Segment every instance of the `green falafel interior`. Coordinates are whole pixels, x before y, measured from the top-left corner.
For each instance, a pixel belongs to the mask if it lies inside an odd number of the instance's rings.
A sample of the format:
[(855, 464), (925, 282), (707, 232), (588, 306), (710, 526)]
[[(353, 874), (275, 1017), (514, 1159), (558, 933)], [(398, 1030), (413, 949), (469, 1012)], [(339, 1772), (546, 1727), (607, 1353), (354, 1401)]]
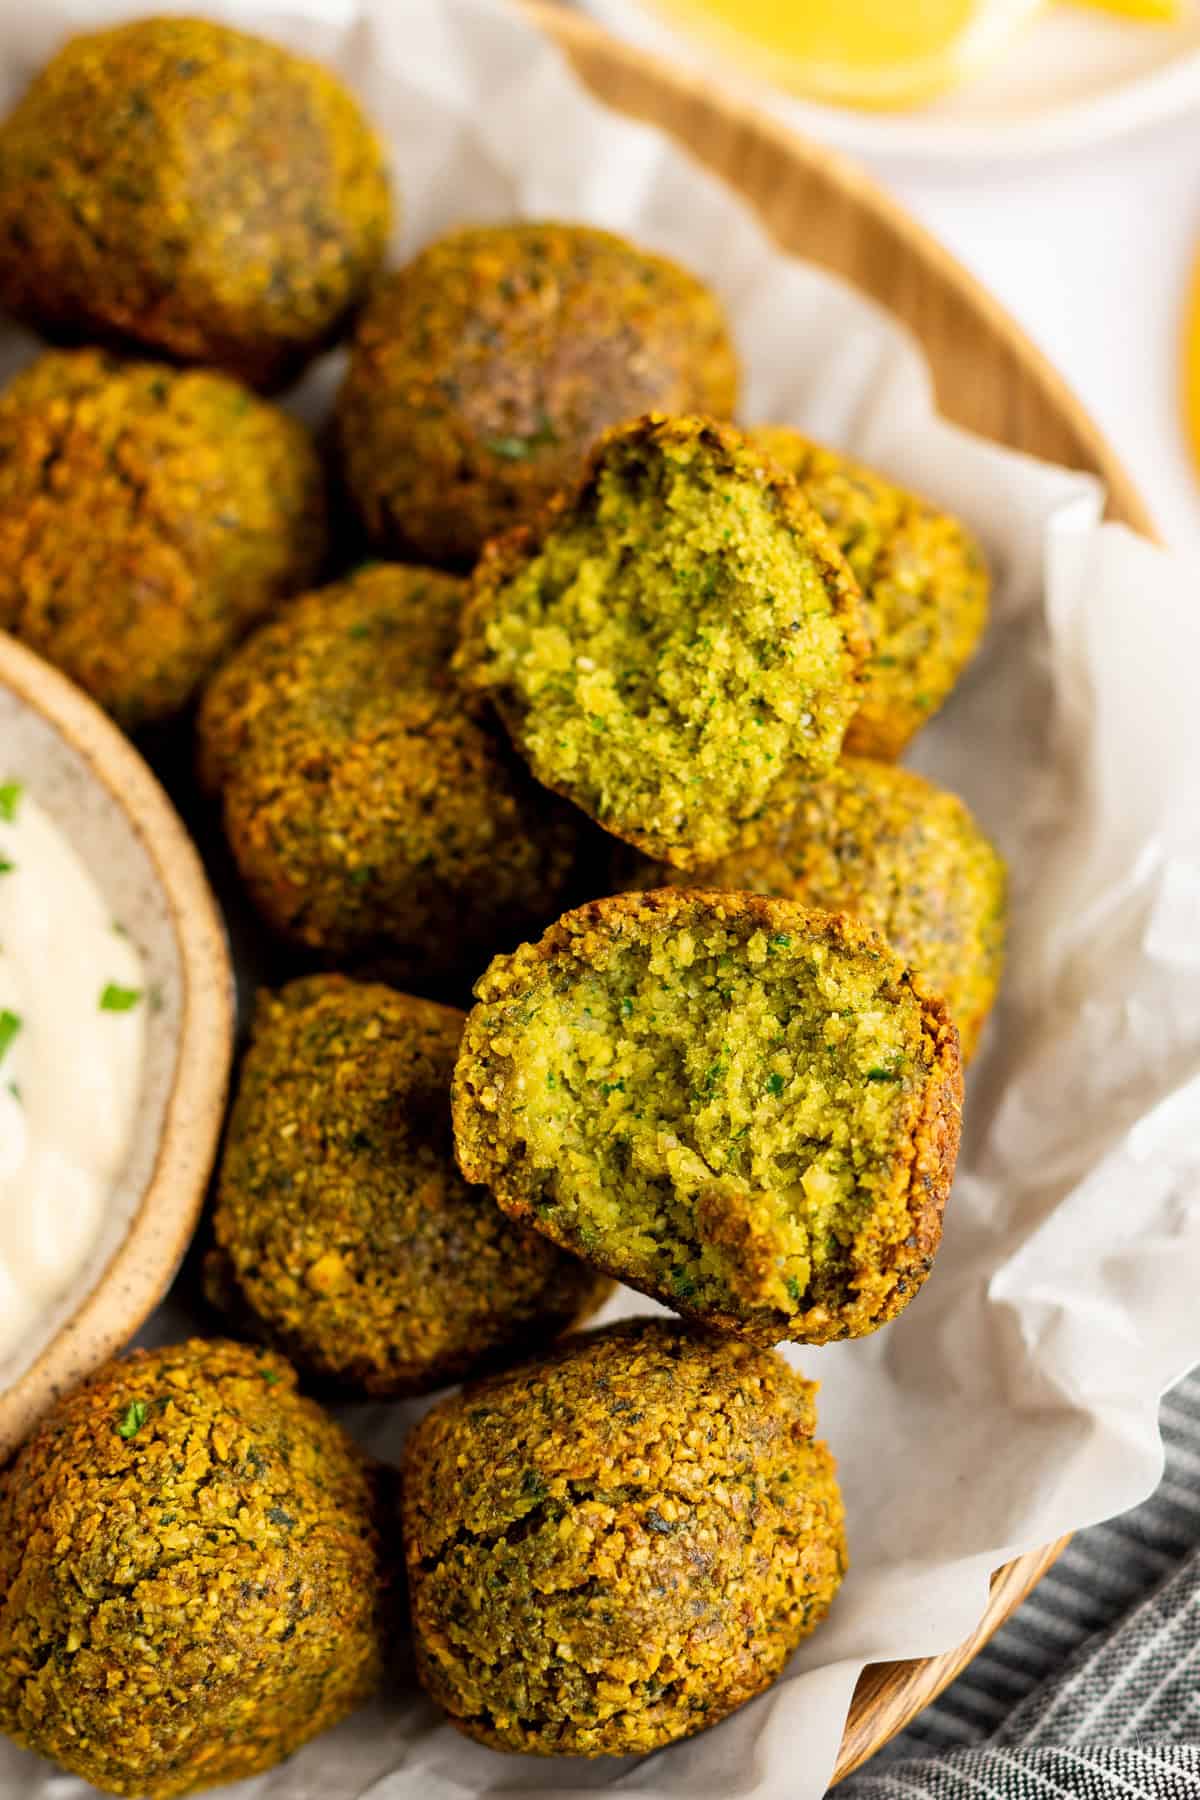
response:
[(597, 1264), (679, 1310), (758, 1339), (820, 1342), (870, 1331), (903, 1308), (930, 1268), (957, 1148), (961, 1083), (957, 1036), (941, 1004), (922, 995), (905, 963), (868, 928), (782, 900), (667, 890), (597, 902), (567, 916), (537, 944), (496, 960), (479, 983), (454, 1080), (459, 1162), (469, 1179), (489, 1182), (501, 1206)]
[(469, 684), (488, 693), (539, 781), (572, 799), (610, 831), (680, 867), (717, 857), (748, 837), (784, 770), (796, 764), (816, 774), (831, 767), (858, 702), (858, 670), (868, 650), (859, 588), (823, 524), (800, 494), (740, 433), (705, 420), (650, 415), (601, 438), (579, 489), (552, 502), (537, 529), (499, 540), (478, 566), (458, 660)]

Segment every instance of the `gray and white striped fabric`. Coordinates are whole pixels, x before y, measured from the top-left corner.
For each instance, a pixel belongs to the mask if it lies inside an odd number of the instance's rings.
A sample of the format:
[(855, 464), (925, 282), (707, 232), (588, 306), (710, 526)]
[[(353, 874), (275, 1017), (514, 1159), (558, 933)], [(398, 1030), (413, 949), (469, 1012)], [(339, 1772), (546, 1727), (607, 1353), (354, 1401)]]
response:
[(1161, 1410), (1167, 1469), (1156, 1495), (1128, 1514), (1079, 1534), (1025, 1604), (943, 1696), (863, 1770), (836, 1789), (840, 1800), (1200, 1800), (1200, 1374), (1197, 1369), (1166, 1397)]

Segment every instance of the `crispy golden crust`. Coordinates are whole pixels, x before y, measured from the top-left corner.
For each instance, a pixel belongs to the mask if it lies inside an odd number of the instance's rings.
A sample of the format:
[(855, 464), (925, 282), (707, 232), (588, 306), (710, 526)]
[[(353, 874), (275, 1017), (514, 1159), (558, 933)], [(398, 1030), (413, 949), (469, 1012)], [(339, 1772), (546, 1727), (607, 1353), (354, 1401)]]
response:
[(957, 1033), (943, 1004), (925, 993), (905, 963), (872, 931), (854, 920), (755, 895), (667, 890), (600, 900), (566, 915), (537, 943), (495, 960), (478, 984), (454, 1078), (453, 1111), (458, 1159), (467, 1179), (488, 1184), (504, 1210), (605, 1271), (698, 1321), (761, 1343), (830, 1341), (871, 1332), (903, 1310), (930, 1271), (954, 1170), (961, 1126), (962, 1078)]
[(293, 1371), (275, 1355), (228, 1343), (195, 1343), (138, 1353), (109, 1365), (47, 1415), (0, 1481), (0, 1729), (108, 1792), (158, 1800), (265, 1771), (358, 1705), (376, 1685), (384, 1647), (387, 1590), (371, 1471), (339, 1426), (296, 1392)]
[(921, 973), (929, 989), (943, 998), (958, 1029), (964, 1063), (969, 1062), (994, 1001), (1002, 969), (1006, 919), (1006, 875), (1003, 861), (958, 797), (898, 766), (847, 756), (819, 782), (787, 777), (776, 792), (776, 814), (755, 845), (685, 877), (664, 863), (647, 863), (617, 845), (610, 885), (621, 890), (684, 885), (771, 895), (830, 912), (845, 912), (871, 926)]
[(468, 686), (487, 695), (540, 782), (573, 801), (616, 836), (681, 868), (694, 867), (755, 839), (775, 784), (790, 765), (815, 774), (831, 767), (858, 702), (860, 666), (869, 652), (861, 594), (841, 554), (799, 488), (739, 432), (708, 419), (650, 415), (610, 431), (593, 449), (578, 487), (553, 497), (537, 521), (489, 544), (473, 576), (456, 666)]
[(13, 312), (58, 339), (148, 348), (177, 360), (221, 367), (264, 389), (284, 385), (316, 351), (335, 338), (384, 254), (391, 205), (382, 149), (348, 90), (324, 68), (261, 39), (204, 20), (154, 18), (71, 39), (36, 79), (0, 128), (0, 297)]
[(460, 229), (444, 236), (378, 286), (357, 328), (351, 365), (337, 410), (348, 484), (373, 539), (390, 552), (455, 567), (470, 567), (487, 539), (532, 515), (556, 490), (576, 480), (585, 452), (605, 428), (651, 409), (730, 416), (736, 400), (737, 366), (722, 309), (712, 293), (684, 269), (606, 232), (576, 225), (521, 223)]
[(776, 1679), (794, 1646), (824, 1618), (846, 1567), (843, 1511), (831, 1455), (814, 1439), (813, 1387), (771, 1354), (731, 1340), (691, 1335), (678, 1322), (636, 1320), (568, 1340), (555, 1354), (445, 1400), (418, 1425), (407, 1441), (403, 1473), (404, 1529), (419, 1672), (426, 1687), (464, 1733), (502, 1750), (595, 1756), (643, 1753), (712, 1725)]
[(751, 435), (801, 486), (842, 550), (866, 597), (875, 651), (867, 665), (861, 705), (846, 734), (845, 750), (863, 756), (893, 760), (943, 703), (977, 647), (988, 621), (989, 577), (979, 544), (961, 522), (853, 460), (816, 444), (787, 426), (758, 427)]
[(241, 873), (262, 915), (282, 934), (325, 957), (369, 963), (400, 982), (475, 975), (496, 948), (545, 923), (571, 896), (588, 822), (536, 788), (494, 724), (470, 715), (448, 669), (464, 590), (454, 577), (397, 565), (375, 565), (338, 584), (300, 598), (228, 660), (205, 694), (198, 723), (201, 779), (221, 794), (225, 827)]
[(306, 978), (260, 999), (223, 1153), (213, 1225), (220, 1262), (214, 1272), (218, 1298), (226, 1275), (263, 1330), (304, 1368), (339, 1387), (380, 1395), (423, 1393), (557, 1336), (600, 1304), (609, 1286), (583, 1264), (506, 1220), (484, 1189), (468, 1187), (454, 1166), (448, 1092), (465, 1016), (460, 1011), (332, 974)]
[(326, 553), (323, 477), (314, 447), (303, 426), (229, 378), (202, 371), (179, 372), (150, 363), (123, 363), (96, 351), (45, 353), (0, 395), (0, 628), (11, 631), (65, 671), (129, 729), (175, 713), (245, 631), (283, 597), (314, 578)]

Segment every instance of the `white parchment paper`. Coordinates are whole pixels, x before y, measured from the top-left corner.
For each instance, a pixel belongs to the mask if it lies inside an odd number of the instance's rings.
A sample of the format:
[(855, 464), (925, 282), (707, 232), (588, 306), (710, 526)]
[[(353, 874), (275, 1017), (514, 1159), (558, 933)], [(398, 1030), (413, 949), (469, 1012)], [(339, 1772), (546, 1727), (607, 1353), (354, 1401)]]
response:
[[(843, 285), (773, 251), (742, 204), (663, 138), (599, 108), (523, 21), (490, 0), (295, 0), (294, 6), (211, 1), (202, 8), (324, 56), (350, 79), (389, 137), (405, 209), (397, 256), (460, 220), (556, 215), (611, 226), (684, 260), (716, 286), (730, 307), (746, 367), (745, 417), (790, 421), (860, 455), (966, 517), (984, 541), (996, 581), (995, 619), (978, 660), (911, 760), (964, 795), (1010, 860), (1013, 878), (1012, 950), (1001, 1002), (968, 1083), (965, 1144), (935, 1274), (902, 1319), (869, 1339), (797, 1355), (822, 1385), (822, 1428), (841, 1459), (853, 1566), (831, 1615), (771, 1692), (711, 1733), (636, 1764), (518, 1761), (469, 1745), (437, 1718), (400, 1670), (386, 1698), (239, 1794), (246, 1800), (440, 1800), (491, 1793), (568, 1796), (610, 1786), (643, 1796), (814, 1800), (824, 1789), (861, 1665), (949, 1650), (978, 1622), (990, 1572), (1012, 1555), (1135, 1504), (1154, 1487), (1161, 1468), (1156, 1397), (1200, 1350), (1200, 569), (1099, 520), (1101, 496), (1092, 482), (976, 440), (936, 417), (921, 356), (887, 317)], [(138, 11), (93, 0), (0, 7), (0, 103), (7, 104), (68, 29)], [(0, 1791), (10, 1800), (72, 1800), (89, 1791), (6, 1744), (0, 1747)], [(350, 1420), (376, 1449), (394, 1456), (412, 1408), (352, 1408)], [(0, 335), (0, 360), (26, 353), (14, 334)], [(160, 1338), (181, 1328), (169, 1306), (155, 1323)]]

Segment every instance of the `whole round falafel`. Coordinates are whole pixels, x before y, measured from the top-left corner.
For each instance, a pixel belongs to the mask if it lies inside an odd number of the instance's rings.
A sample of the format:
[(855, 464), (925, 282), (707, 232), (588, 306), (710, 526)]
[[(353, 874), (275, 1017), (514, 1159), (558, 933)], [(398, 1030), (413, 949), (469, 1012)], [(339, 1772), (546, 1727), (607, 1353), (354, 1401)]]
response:
[(303, 596), (249, 640), (225, 665), (204, 695), (198, 727), (201, 780), (221, 794), (226, 831), (243, 878), (263, 917), (283, 935), (327, 958), (370, 963), (398, 981), (423, 981), (464, 974), (468, 982), (500, 943), (512, 943), (553, 916), (568, 899), (588, 822), (535, 786), (496, 728), (468, 711), (449, 665), (462, 607), (463, 584), (441, 573), (397, 565), (376, 565), (328, 588)]
[(928, 988), (943, 999), (957, 1027), (964, 1064), (971, 1059), (996, 996), (1003, 960), (1006, 914), (1006, 875), (1003, 861), (961, 800), (915, 773), (888, 763), (847, 756), (819, 781), (787, 776), (776, 791), (778, 818), (755, 844), (687, 877), (663, 863), (647, 862), (619, 846), (613, 864), (613, 885), (622, 890), (686, 885), (711, 890), (756, 892), (796, 901), (810, 908), (850, 914), (873, 928), (921, 974)]
[(242, 634), (282, 598), (314, 579), (326, 553), (324, 485), (316, 450), (303, 426), (226, 376), (141, 362), (126, 363), (91, 350), (44, 353), (0, 394), (0, 624), (60, 667), (130, 730), (176, 713)]
[(469, 687), (487, 695), (537, 778), (581, 807), (613, 834), (678, 867), (702, 865), (753, 839), (779, 780), (790, 766), (818, 775), (833, 765), (859, 698), (858, 670), (869, 650), (858, 586), (824, 526), (798, 488), (743, 434), (705, 419), (649, 416), (610, 431), (595, 447), (579, 487), (554, 499), (536, 522), (490, 544), (475, 572), (456, 665)]
[(555, 1354), (447, 1398), (421, 1421), (407, 1440), (403, 1470), (403, 1519), (418, 1670), (424, 1685), (464, 1733), (502, 1750), (594, 1756), (644, 1753), (713, 1725), (776, 1679), (794, 1648), (825, 1617), (846, 1567), (843, 1510), (830, 1453), (814, 1437), (813, 1389), (774, 1354), (734, 1341), (691, 1335), (676, 1321), (642, 1319), (570, 1339)]
[(962, 1081), (957, 1034), (942, 1002), (926, 994), (901, 956), (859, 922), (764, 896), (666, 890), (601, 899), (564, 916), (542, 939), (494, 962), (478, 983), (454, 1077), (453, 1106), (458, 1159), (466, 1179), (489, 1184), (503, 1210), (606, 1271), (699, 1322), (761, 1342), (826, 1342), (872, 1332), (906, 1307), (932, 1267), (960, 1140)]
[(383, 257), (390, 224), (389, 187), (381, 146), (349, 91), (327, 70), (272, 43), (206, 20), (157, 17), (70, 39), (38, 76), (0, 127), (0, 299), (16, 315), (60, 341), (88, 341), (148, 349), (178, 361), (220, 367), (265, 390), (282, 386), (335, 337)]
[(382, 1557), (372, 1472), (338, 1425), (296, 1392), (292, 1369), (273, 1354), (230, 1343), (194, 1341), (112, 1362), (52, 1408), (0, 1479), (0, 1730), (108, 1792), (159, 1800), (265, 1771), (364, 1701), (376, 1684), (384, 1646), (388, 1577)]
[(681, 266), (606, 232), (579, 225), (526, 222), (459, 229), (444, 236), (378, 285), (357, 326), (351, 363), (337, 408), (346, 482), (373, 540), (389, 552), (452, 567), (470, 567), (487, 539), (534, 514), (555, 491), (576, 481), (589, 445), (608, 427), (650, 410), (730, 416), (736, 403), (737, 365), (723, 311), (713, 293)]
[(989, 578), (982, 551), (970, 531), (959, 521), (854, 460), (821, 446), (789, 427), (767, 425), (751, 432), (753, 439), (798, 482), (844, 554), (865, 595), (873, 652), (866, 666), (860, 706), (846, 733), (845, 750), (867, 757), (893, 760), (945, 701), (977, 647), (989, 617)]
[(343, 1388), (381, 1395), (423, 1393), (556, 1336), (598, 1305), (610, 1284), (536, 1234), (512, 1225), (484, 1189), (467, 1187), (454, 1164), (448, 1092), (465, 1016), (450, 1008), (336, 975), (297, 979), (275, 995), (261, 995), (223, 1153), (213, 1220), (216, 1250), (210, 1265), (210, 1296), (220, 1302), (229, 1286), (265, 1332), (304, 1369)]

